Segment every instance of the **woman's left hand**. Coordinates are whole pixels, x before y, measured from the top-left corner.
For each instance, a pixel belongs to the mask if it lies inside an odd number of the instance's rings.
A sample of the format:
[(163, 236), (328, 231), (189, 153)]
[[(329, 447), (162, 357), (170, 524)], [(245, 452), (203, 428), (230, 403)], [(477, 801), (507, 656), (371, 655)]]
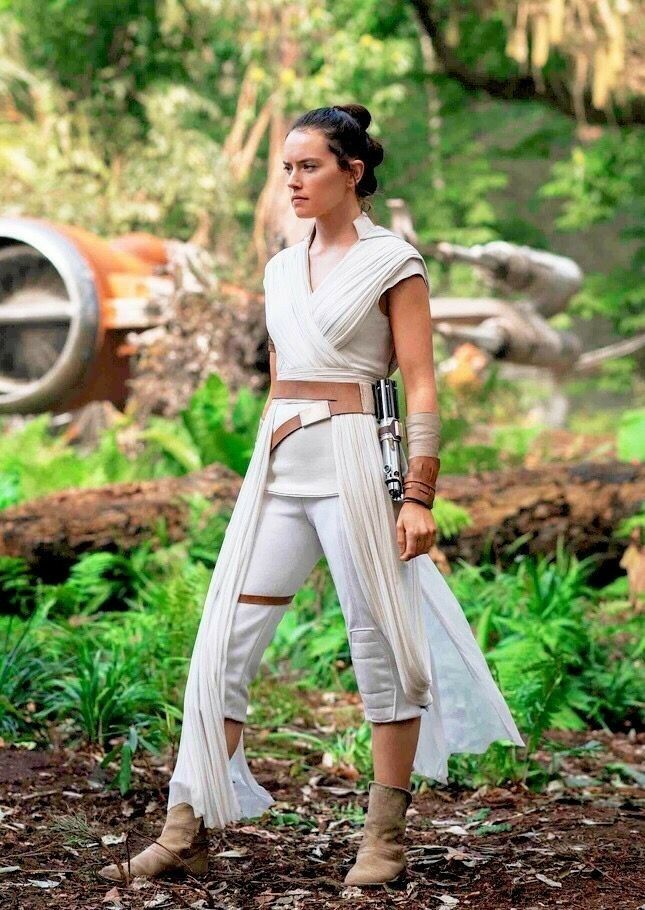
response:
[(437, 528), (432, 511), (423, 505), (412, 502), (405, 502), (402, 506), (396, 524), (397, 540), (400, 552), (400, 559), (405, 561), (428, 552), (436, 541)]

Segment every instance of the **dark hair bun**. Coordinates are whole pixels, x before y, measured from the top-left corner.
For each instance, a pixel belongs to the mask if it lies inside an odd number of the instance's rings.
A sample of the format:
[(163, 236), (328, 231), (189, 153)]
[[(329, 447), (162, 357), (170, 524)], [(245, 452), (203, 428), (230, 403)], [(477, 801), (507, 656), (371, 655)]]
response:
[(371, 166), (375, 167), (382, 163), (384, 156), (384, 151), (381, 143), (369, 136), (367, 136), (367, 149)]
[(365, 106), (358, 104), (349, 104), (345, 105), (335, 105), (333, 108), (344, 111), (355, 119), (361, 128), (365, 131), (367, 130), (372, 120), (371, 114)]

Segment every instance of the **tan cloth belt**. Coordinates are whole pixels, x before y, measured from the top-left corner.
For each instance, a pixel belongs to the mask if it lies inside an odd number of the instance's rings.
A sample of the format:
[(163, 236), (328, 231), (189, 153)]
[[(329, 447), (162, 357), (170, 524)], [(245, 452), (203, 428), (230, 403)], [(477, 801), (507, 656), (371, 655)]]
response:
[(336, 414), (351, 413), (375, 413), (374, 399), (370, 382), (352, 382), (301, 380), (276, 380), (271, 398), (297, 398), (317, 400), (317, 404), (307, 407), (281, 424), (273, 431), (271, 439), (271, 451), (289, 434), (305, 426), (327, 419)]

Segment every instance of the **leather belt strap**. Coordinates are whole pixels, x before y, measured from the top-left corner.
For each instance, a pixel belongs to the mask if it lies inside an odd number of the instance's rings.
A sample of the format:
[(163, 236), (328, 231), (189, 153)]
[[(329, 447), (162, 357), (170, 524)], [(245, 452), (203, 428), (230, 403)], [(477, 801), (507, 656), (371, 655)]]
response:
[(278, 605), (289, 604), (295, 595), (283, 596), (255, 595), (251, 594), (241, 594), (239, 597), (239, 602), (245, 603), (267, 605)]
[(351, 413), (375, 413), (374, 399), (370, 382), (349, 382), (306, 380), (275, 380), (272, 398), (312, 399), (318, 402), (312, 406), (303, 408), (300, 412), (282, 423), (273, 431), (271, 439), (271, 451), (288, 435), (305, 426), (327, 419), (336, 414)]

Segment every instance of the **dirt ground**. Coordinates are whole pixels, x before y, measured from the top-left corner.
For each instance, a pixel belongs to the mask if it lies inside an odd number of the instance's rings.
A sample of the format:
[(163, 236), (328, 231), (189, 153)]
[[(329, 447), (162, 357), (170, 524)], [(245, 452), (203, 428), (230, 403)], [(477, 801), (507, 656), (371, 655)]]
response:
[[(633, 910), (645, 906), (644, 849), (642, 811), (645, 801), (642, 770), (645, 735), (611, 735), (601, 732), (553, 735), (563, 744), (587, 747), (563, 759), (558, 776), (542, 794), (534, 794), (521, 784), (470, 791), (440, 784), (413, 798), (407, 833), (408, 876), (399, 887), (350, 888), (343, 885), (343, 876), (353, 861), (361, 834), (361, 822), (342, 817), (348, 809), (366, 807), (366, 793), (353, 790), (353, 784), (321, 767), (291, 777), (289, 760), (249, 760), (253, 772), (278, 802), (257, 823), (239, 822), (215, 833), (211, 840), (210, 875), (204, 880), (135, 880), (129, 888), (102, 882), (95, 871), (107, 862), (126, 859), (126, 843), (106, 844), (103, 839), (127, 834), (132, 855), (156, 837), (162, 827), (170, 766), (136, 762), (134, 792), (127, 799), (105, 785), (113, 773), (102, 770), (92, 752), (40, 751), (0, 747), (0, 906), (5, 910), (40, 910), (63, 907), (70, 910), (142, 910), (146, 908), (285, 908), (319, 910), (350, 906), (375, 908), (525, 910), (560, 907), (569, 910)], [(251, 730), (245, 740), (253, 746)]]

